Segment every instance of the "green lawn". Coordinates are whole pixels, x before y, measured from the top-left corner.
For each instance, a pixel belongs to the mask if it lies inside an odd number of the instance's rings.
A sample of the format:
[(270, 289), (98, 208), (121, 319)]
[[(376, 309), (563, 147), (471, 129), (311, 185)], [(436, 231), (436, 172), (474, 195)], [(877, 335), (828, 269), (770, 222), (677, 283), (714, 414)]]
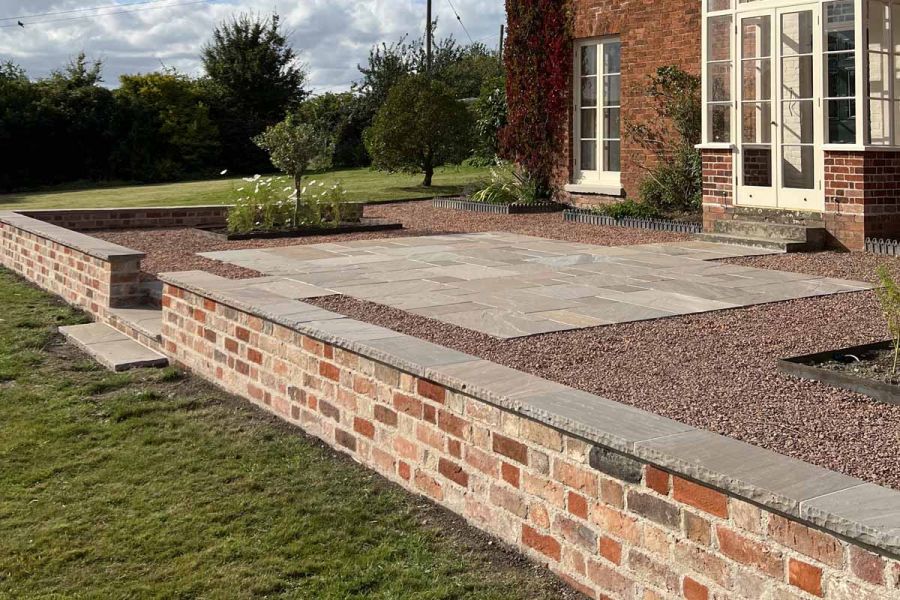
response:
[(109, 374), (60, 341), (54, 327), (84, 321), (84, 316), (0, 269), (0, 598), (136, 598), (473, 599), (560, 598), (559, 583), (528, 564), (507, 559), (485, 539), (469, 535), (456, 519), (391, 485), (275, 419), (198, 381), (172, 370)]
[[(167, 184), (123, 186), (117, 187), (94, 186), (86, 189), (59, 189), (0, 195), (0, 210), (51, 208), (131, 207), (219, 204), (231, 203), (234, 189), (244, 184), (240, 179), (224, 177), (216, 180), (186, 182)], [(329, 184), (340, 181), (348, 191), (349, 199), (359, 201), (384, 201), (413, 198), (427, 198), (460, 193), (466, 185), (487, 177), (488, 169), (468, 167), (446, 167), (437, 170), (432, 188), (421, 187), (422, 175), (389, 174), (368, 169), (355, 169), (336, 171), (307, 177)]]

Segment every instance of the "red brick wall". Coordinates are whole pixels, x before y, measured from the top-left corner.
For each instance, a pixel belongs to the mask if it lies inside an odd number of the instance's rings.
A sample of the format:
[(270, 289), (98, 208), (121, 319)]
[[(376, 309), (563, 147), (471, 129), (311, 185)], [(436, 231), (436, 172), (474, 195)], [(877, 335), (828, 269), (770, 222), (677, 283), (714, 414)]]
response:
[(40, 287), (61, 297), (69, 303), (85, 310), (101, 320), (107, 317), (109, 308), (133, 304), (142, 298), (140, 283), (140, 258), (131, 258), (119, 260), (106, 260), (46, 238), (40, 235), (0, 221), (0, 265), (14, 271)]
[(875, 151), (855, 152), (836, 152), (830, 151), (825, 153), (825, 179), (826, 227), (839, 244), (853, 250), (863, 250), (866, 237), (896, 239), (900, 238), (900, 152)]
[[(626, 136), (625, 131), (628, 124), (641, 122), (654, 114), (644, 95), (648, 78), (661, 66), (674, 65), (699, 76), (701, 65), (701, 1), (694, 0), (574, 0), (574, 38), (579, 39), (606, 36), (619, 36), (622, 43), (622, 182), (628, 196), (637, 198), (642, 172), (638, 166), (642, 161), (651, 161), (652, 157)], [(570, 182), (573, 172), (572, 143), (572, 120), (570, 116), (565, 139), (559, 141), (559, 167), (556, 182), (560, 186)], [(570, 95), (570, 107), (574, 101)]]
[(716, 220), (733, 218), (734, 196), (733, 169), (733, 154), (730, 149), (722, 150), (706, 150), (702, 150), (703, 195), (703, 215), (705, 231), (712, 231)]
[(138, 208), (92, 209), (38, 210), (19, 212), (30, 217), (76, 231), (88, 231), (124, 229), (191, 227), (225, 227), (229, 206), (217, 206)]
[(602, 448), (435, 383), (168, 284), (163, 297), (165, 350), (173, 360), (294, 424), (411, 491), (425, 495), (543, 563), (589, 597), (620, 600), (743, 598), (862, 600), (895, 597), (900, 593), (900, 563), (707, 487), (669, 473)]

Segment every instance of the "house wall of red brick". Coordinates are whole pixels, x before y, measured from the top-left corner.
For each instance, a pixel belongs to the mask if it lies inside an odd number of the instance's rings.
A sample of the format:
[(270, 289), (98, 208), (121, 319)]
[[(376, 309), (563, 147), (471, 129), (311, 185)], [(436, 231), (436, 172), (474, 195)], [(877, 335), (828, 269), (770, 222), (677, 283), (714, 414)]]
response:
[[(640, 165), (652, 161), (652, 157), (624, 133), (629, 123), (641, 123), (655, 114), (645, 95), (648, 79), (659, 67), (674, 65), (696, 75), (700, 75), (701, 59), (701, 1), (695, 0), (574, 0), (574, 36), (576, 40), (608, 36), (619, 36), (622, 44), (622, 123), (623, 131), (622, 154), (622, 184), (628, 197), (637, 198), (643, 172)], [(564, 140), (560, 141), (559, 161), (555, 183), (561, 188), (572, 180), (574, 170), (573, 163), (572, 117), (570, 113)], [(585, 195), (563, 195), (576, 204), (596, 203), (601, 198)], [(575, 101), (570, 88), (570, 108)]]

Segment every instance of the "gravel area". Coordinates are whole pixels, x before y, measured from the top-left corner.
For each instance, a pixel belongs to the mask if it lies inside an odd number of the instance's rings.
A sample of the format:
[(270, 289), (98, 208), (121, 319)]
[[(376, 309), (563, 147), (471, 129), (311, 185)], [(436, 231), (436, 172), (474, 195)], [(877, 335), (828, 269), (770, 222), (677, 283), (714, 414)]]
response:
[(864, 397), (817, 383), (790, 378), (777, 372), (774, 359), (882, 340), (887, 334), (873, 293), (867, 292), (757, 306), (748, 308), (536, 336), (508, 342), (380, 305), (340, 296), (317, 299), (313, 303), (360, 320), (380, 325), (634, 406), (878, 484), (900, 489), (900, 407), (876, 403)]
[[(873, 292), (862, 292), (582, 330), (504, 341), (398, 310), (345, 297), (327, 297), (313, 302), (357, 319), (387, 327), (719, 433), (885, 486), (900, 489), (900, 407), (873, 402), (863, 396), (779, 374), (774, 359), (882, 340), (888, 335)], [(259, 273), (195, 256), (199, 252), (470, 231), (506, 231), (549, 238), (603, 245), (628, 245), (687, 239), (685, 235), (564, 223), (560, 214), (507, 216), (435, 209), (427, 202), (367, 207), (366, 216), (401, 219), (405, 231), (292, 239), (233, 242), (219, 241), (194, 230), (120, 231), (102, 233), (96, 236), (147, 253), (143, 266), (147, 274), (200, 268), (227, 277), (246, 278)], [(900, 269), (900, 259), (824, 251), (820, 253), (729, 259), (730, 263), (873, 282), (875, 267), (884, 262)]]
[(758, 268), (779, 270), (852, 280), (877, 282), (876, 269), (884, 263), (900, 275), (900, 259), (859, 252), (850, 253), (846, 252), (826, 251), (811, 253), (785, 254), (725, 259), (724, 262)]
[(498, 215), (432, 208), (430, 201), (409, 203), (367, 206), (365, 217), (385, 218), (402, 222), (405, 230), (269, 240), (229, 241), (218, 240), (194, 229), (138, 230), (121, 230), (92, 233), (91, 235), (148, 254), (142, 263), (143, 272), (150, 274), (175, 271), (203, 270), (231, 278), (243, 278), (259, 276), (257, 272), (195, 256), (200, 252), (290, 246), (354, 240), (486, 231), (504, 231), (547, 238), (609, 246), (642, 244), (690, 239), (686, 235), (628, 229), (565, 223), (561, 213), (534, 215)]

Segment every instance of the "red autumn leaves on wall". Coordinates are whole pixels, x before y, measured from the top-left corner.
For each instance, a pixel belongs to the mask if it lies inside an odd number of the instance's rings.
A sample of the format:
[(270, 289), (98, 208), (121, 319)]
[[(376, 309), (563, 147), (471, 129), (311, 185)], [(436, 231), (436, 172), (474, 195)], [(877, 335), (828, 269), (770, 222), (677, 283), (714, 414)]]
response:
[(548, 189), (560, 150), (562, 131), (567, 118), (572, 56), (571, 11), (571, 0), (506, 0), (509, 33), (505, 46), (505, 60), (507, 73), (508, 123), (500, 135), (504, 157), (515, 162), (544, 189)]

